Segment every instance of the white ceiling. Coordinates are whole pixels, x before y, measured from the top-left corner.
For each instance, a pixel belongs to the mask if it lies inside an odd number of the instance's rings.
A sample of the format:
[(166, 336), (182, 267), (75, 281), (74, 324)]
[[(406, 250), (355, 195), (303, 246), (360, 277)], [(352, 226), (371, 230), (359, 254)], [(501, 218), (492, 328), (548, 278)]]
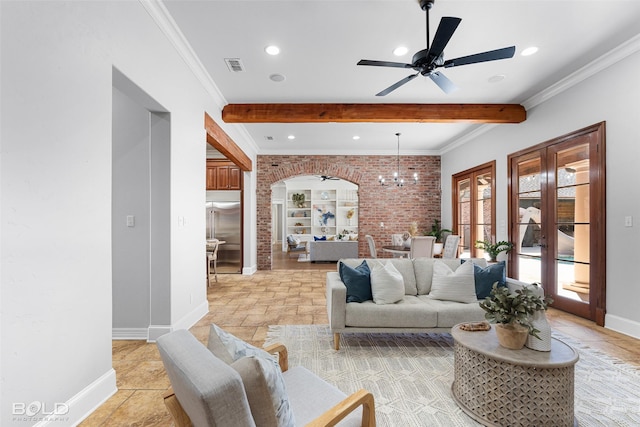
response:
[[(360, 59), (411, 63), (412, 54), (426, 47), (425, 15), (416, 0), (292, 0), (286, 1), (252, 0), (164, 0), (164, 4), (215, 83), (227, 103), (517, 103), (526, 105), (526, 101), (640, 33), (640, 0), (437, 0), (430, 12), (430, 41), (442, 16), (460, 17), (462, 21), (445, 50), (445, 60), (514, 45), (517, 54), (511, 59), (468, 65), (440, 70), (460, 88), (447, 96), (428, 78), (420, 76), (385, 97), (375, 97), (378, 92), (414, 72), (397, 68), (356, 66)], [(396, 152), (396, 132), (401, 132), (401, 154), (432, 154), (441, 152), (466, 134), (482, 131), (484, 125), (458, 124), (364, 123), (324, 124), (241, 124), (259, 149), (259, 154), (387, 154)], [(224, 58), (240, 58), (245, 68), (245, 72), (231, 73)], [(277, 56), (268, 56), (263, 49), (270, 44), (278, 45), (282, 52)], [(409, 54), (396, 58), (391, 51), (400, 44), (409, 48)], [(519, 54), (529, 46), (539, 46), (539, 53), (525, 58)], [(284, 82), (274, 83), (268, 76), (276, 73), (285, 76)], [(506, 77), (498, 83), (489, 83), (488, 78), (502, 73)], [(296, 140), (286, 139), (292, 133)]]

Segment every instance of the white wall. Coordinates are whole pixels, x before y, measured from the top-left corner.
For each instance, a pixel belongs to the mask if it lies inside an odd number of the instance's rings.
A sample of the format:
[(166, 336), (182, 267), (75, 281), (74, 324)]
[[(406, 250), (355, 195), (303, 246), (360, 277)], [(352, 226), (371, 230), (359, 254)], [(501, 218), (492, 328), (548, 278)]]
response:
[[(606, 121), (606, 171), (607, 295), (605, 326), (632, 336), (640, 338), (640, 312), (637, 308), (637, 303), (640, 299), (640, 277), (632, 267), (638, 263), (638, 247), (640, 240), (640, 188), (636, 184), (638, 180), (633, 173), (640, 161), (640, 81), (637, 77), (640, 70), (640, 54), (637, 47), (639, 43), (636, 38), (635, 53), (528, 111), (526, 121), (520, 124), (498, 126), (457, 148), (445, 153), (442, 157), (443, 190), (442, 207), (444, 226), (450, 226), (452, 216), (450, 175), (491, 160), (496, 160), (496, 190), (497, 240), (506, 239), (507, 203), (507, 155), (527, 147), (537, 144), (602, 121)], [(624, 228), (624, 216), (634, 216), (634, 228)]]
[[(204, 111), (221, 124), (219, 103), (201, 79), (197, 79), (173, 43), (169, 41), (148, 9), (155, 4), (131, 1), (0, 2), (1, 26), (1, 193), (1, 273), (0, 425), (34, 425), (33, 420), (17, 421), (12, 418), (13, 403), (43, 402), (50, 408), (57, 401), (72, 405), (67, 425), (78, 421), (115, 391), (115, 376), (111, 367), (112, 289), (111, 256), (111, 178), (112, 70), (114, 66), (169, 111), (171, 123), (170, 225), (171, 274), (170, 319), (172, 327), (188, 327), (207, 310), (205, 273), (202, 267), (205, 233), (205, 146)], [(245, 174), (245, 209), (255, 217), (255, 174)], [(255, 162), (255, 152), (234, 128), (225, 129)], [(255, 263), (255, 239), (246, 238), (247, 257)]]

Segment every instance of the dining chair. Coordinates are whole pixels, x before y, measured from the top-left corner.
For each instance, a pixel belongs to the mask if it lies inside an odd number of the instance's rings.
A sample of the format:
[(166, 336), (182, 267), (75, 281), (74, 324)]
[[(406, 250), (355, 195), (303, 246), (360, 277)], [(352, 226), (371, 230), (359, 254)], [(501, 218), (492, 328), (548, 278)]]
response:
[(209, 286), (211, 283), (211, 276), (213, 275), (215, 279), (215, 282), (218, 282), (217, 273), (217, 257), (218, 249), (219, 245), (218, 240), (207, 240), (207, 281)]
[(425, 257), (429, 258), (433, 257), (433, 249), (435, 240), (435, 236), (413, 236), (411, 242), (410, 259)]
[(457, 258), (459, 253), (458, 247), (460, 240), (460, 235), (453, 235), (449, 234), (445, 241), (442, 253), (442, 258)]
[(371, 235), (366, 235), (365, 237), (368, 243), (369, 247), (370, 254), (371, 258), (377, 258), (377, 252), (374, 239), (373, 238)]
[(391, 237), (391, 244), (394, 246), (402, 246), (404, 243), (403, 235), (401, 234), (392, 234)]

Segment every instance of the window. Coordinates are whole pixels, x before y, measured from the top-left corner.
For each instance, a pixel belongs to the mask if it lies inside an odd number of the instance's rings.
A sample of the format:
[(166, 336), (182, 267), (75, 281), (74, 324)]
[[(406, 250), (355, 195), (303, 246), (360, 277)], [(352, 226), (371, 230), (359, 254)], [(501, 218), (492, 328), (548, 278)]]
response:
[(493, 161), (459, 173), (453, 176), (453, 222), (455, 226), (455, 232), (461, 236), (462, 258), (475, 257), (480, 257), (484, 255), (482, 250), (475, 248), (475, 240), (486, 240), (495, 241), (495, 202), (494, 198), (495, 188), (495, 161)]

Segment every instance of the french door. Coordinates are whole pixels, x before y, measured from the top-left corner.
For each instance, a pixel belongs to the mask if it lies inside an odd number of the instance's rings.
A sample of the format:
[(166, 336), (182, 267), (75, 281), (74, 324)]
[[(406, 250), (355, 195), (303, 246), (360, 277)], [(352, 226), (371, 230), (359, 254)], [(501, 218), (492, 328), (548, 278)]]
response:
[(509, 190), (510, 194), (509, 222), (511, 226), (510, 235), (516, 249), (509, 255), (510, 275), (523, 281), (541, 283), (546, 293), (554, 299), (553, 307), (595, 321), (600, 325), (604, 325), (605, 304), (605, 213), (605, 126), (603, 122), (555, 139), (509, 156), (510, 178)]

